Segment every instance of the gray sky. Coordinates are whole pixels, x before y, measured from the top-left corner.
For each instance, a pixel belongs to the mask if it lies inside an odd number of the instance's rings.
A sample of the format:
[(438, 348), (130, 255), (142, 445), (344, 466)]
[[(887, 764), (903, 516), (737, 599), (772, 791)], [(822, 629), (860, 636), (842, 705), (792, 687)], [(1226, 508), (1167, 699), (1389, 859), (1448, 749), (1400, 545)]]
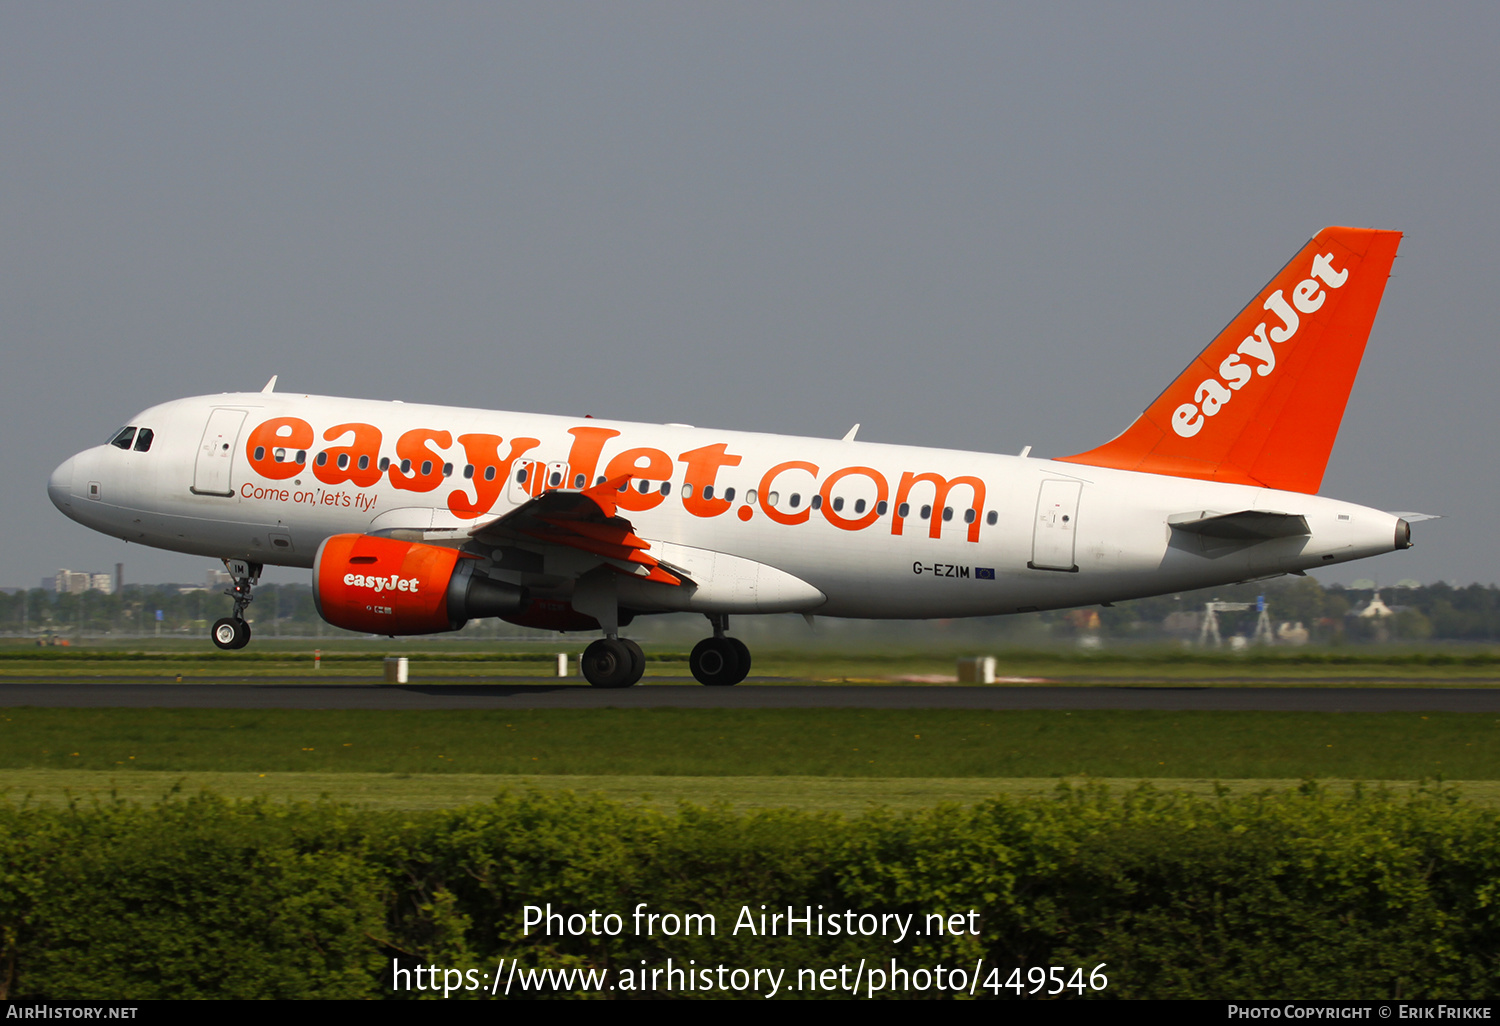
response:
[(1500, 135), (1500, 8), (1490, 5), (543, 4), (72, 4), (0, 4), (0, 402), (4, 586), (31, 585), (58, 567), (104, 571), (123, 559), (129, 581), (198, 579), (209, 561), (126, 546), (67, 521), (45, 498), (49, 470), (150, 404), (187, 395), (258, 388), (275, 372), (284, 390), (837, 436), (859, 420), (862, 439), (1055, 456), (1081, 451), (1121, 431), (1310, 235), (1328, 223), (1396, 228), (1407, 232), (1322, 491), (1379, 508), (1445, 513), (1415, 530), (1416, 548), (1325, 574), (1323, 579), (1500, 581), (1494, 446), (1500, 354), (1492, 340)]

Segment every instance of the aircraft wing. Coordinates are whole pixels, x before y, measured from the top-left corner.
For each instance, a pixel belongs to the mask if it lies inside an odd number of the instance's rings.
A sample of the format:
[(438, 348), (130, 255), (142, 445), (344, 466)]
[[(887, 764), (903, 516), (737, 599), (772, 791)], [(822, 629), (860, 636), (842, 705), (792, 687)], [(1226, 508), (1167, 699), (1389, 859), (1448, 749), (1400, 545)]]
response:
[(533, 498), (507, 514), (475, 528), (468, 537), (476, 544), (495, 546), (561, 546), (599, 557), (600, 562), (632, 577), (670, 585), (681, 585), (685, 578), (668, 570), (649, 552), (650, 544), (636, 535), (630, 521), (619, 515), (615, 497), (631, 480), (623, 476), (584, 490), (551, 490)]

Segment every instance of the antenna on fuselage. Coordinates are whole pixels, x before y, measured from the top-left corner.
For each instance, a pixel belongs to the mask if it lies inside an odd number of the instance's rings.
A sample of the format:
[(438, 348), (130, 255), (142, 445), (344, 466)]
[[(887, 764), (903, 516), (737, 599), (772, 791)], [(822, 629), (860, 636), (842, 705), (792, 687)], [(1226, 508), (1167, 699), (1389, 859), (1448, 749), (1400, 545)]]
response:
[(273, 374), (261, 391), (262, 394), (269, 394), (274, 392), (274, 388), (278, 379), (278, 375)]
[(857, 433), (861, 425), (856, 422), (842, 438), (843, 441), (854, 441)]

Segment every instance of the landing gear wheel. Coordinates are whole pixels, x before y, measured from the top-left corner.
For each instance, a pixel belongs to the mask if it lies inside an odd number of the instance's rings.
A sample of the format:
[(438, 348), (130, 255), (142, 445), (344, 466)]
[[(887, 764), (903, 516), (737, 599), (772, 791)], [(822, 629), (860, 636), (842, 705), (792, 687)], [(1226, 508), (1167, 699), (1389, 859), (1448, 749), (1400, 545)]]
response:
[(251, 632), (247, 622), (238, 618), (222, 618), (215, 623), (212, 632), (212, 639), (218, 648), (228, 650), (234, 650), (244, 648), (250, 640)]
[(723, 637), (711, 637), (702, 640), (694, 648), (690, 656), (689, 665), (693, 676), (701, 683), (708, 686), (731, 686), (743, 681), (749, 670), (748, 650), (741, 658), (741, 645), (734, 639)]
[(751, 653), (746, 645), (737, 638), (726, 637), (725, 640), (735, 647), (739, 657), (741, 673), (739, 680), (744, 680), (749, 673), (752, 663)]
[(245, 610), (253, 599), (252, 590), (262, 573), (263, 565), (232, 558), (224, 558), (224, 564), (232, 579), (232, 586), (223, 593), (234, 601), (232, 616), (217, 620), (210, 635), (218, 648), (230, 650), (244, 648), (250, 641), (251, 631), (244, 617)]
[(597, 640), (586, 648), (580, 661), (582, 673), (592, 686), (600, 688), (622, 688), (631, 686), (638, 677), (634, 677), (635, 661), (628, 645), (620, 640), (606, 638)]
[(620, 639), (620, 643), (624, 645), (630, 652), (632, 669), (629, 684), (633, 686), (643, 677), (645, 666), (645, 657), (642, 649), (637, 643), (629, 639)]

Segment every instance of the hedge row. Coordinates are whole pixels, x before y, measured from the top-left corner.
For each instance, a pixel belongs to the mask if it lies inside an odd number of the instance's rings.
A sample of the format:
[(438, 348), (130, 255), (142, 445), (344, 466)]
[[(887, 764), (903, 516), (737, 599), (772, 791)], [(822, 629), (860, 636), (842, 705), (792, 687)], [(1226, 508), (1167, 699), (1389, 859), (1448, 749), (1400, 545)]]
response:
[[(673, 814), (567, 795), (507, 794), (487, 805), (424, 814), (374, 813), (347, 806), (232, 802), (207, 794), (146, 807), (120, 803), (58, 809), (0, 806), (0, 984), (9, 998), (391, 997), (392, 963), (490, 971), (502, 958), (537, 967), (665, 965), (820, 968), (855, 962), (994, 967), (1092, 967), (1107, 962), (1108, 997), (1201, 998), (1495, 997), (1500, 991), (1500, 836), (1495, 815), (1438, 788), (1405, 798), (1370, 793), (1338, 798), (1311, 786), (1298, 793), (1204, 799), (1143, 789), (1114, 798), (1097, 789), (1061, 789), (1053, 799), (993, 801), (908, 815), (877, 812), (855, 819), (782, 810), (752, 813), (686, 807)], [(742, 907), (836, 912), (979, 913), (980, 933), (907, 938), (767, 937), (731, 932)], [(626, 926), (618, 937), (523, 933), (523, 906), (549, 904), (557, 913), (618, 913)], [(642, 901), (651, 912), (716, 915), (714, 936), (638, 936), (629, 915)]]

